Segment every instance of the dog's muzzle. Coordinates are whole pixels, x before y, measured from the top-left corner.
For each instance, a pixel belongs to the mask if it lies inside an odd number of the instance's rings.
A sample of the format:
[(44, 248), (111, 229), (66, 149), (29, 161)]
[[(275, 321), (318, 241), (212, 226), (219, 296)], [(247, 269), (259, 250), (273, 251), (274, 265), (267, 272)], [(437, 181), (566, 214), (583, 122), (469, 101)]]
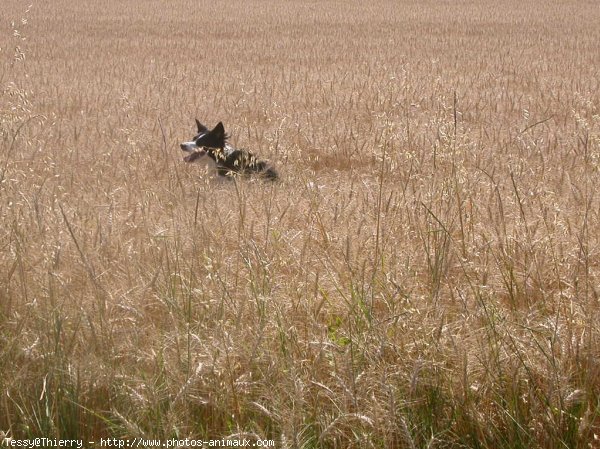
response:
[(193, 162), (202, 157), (206, 155), (206, 151), (202, 150), (201, 151), (197, 151), (193, 152), (188, 155), (184, 157), (184, 161), (187, 162)]
[(184, 157), (184, 162), (193, 162), (207, 154), (205, 149), (200, 148), (193, 142), (185, 142), (180, 144), (180, 148), (184, 151), (189, 153), (191, 153)]

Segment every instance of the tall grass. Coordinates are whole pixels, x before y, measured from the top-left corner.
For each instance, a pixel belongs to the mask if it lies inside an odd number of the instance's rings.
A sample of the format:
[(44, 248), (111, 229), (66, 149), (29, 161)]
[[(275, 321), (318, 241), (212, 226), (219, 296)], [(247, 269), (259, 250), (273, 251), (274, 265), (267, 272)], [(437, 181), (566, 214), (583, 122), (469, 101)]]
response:
[[(337, 448), (366, 447), (588, 448), (599, 446), (599, 400), (598, 251), (600, 123), (599, 72), (600, 12), (594, 2), (388, 2), (277, 2), (103, 1), (90, 4), (68, 0), (32, 5), (10, 0), (2, 8), (0, 151), (0, 435), (13, 437), (94, 438), (270, 438), (283, 448)], [(181, 161), (177, 143), (193, 134), (195, 117), (210, 125), (222, 120), (235, 143), (270, 159), (283, 175), (280, 184), (247, 181), (216, 182)]]

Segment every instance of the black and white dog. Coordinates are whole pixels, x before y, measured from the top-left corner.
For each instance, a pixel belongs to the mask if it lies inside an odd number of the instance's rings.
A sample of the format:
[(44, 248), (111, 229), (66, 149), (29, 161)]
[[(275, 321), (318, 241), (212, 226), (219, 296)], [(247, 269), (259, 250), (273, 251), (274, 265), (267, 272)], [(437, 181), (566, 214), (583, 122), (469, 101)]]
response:
[(252, 153), (246, 150), (237, 149), (228, 143), (228, 136), (225, 132), (222, 122), (219, 122), (211, 131), (196, 119), (197, 130), (198, 134), (189, 142), (185, 142), (180, 144), (181, 149), (189, 154), (183, 158), (185, 162), (197, 162), (203, 160), (214, 166), (217, 172), (221, 176), (232, 176), (237, 174), (248, 175), (255, 174), (270, 180), (275, 180), (279, 177), (277, 173), (267, 162), (258, 160)]

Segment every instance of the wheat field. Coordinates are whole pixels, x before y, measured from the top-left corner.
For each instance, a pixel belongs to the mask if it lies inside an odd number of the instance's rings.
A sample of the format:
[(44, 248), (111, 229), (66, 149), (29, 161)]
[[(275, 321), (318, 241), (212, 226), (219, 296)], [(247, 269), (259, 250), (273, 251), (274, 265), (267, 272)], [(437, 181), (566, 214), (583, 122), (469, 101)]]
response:
[[(600, 199), (595, 190), (600, 180), (600, 13), (597, 1), (449, 1), (235, 0), (219, 2), (182, 0), (2, 1), (0, 13), (0, 446), (21, 439), (175, 438), (272, 440), (282, 448), (600, 448)], [(212, 127), (222, 120), (234, 143), (272, 161), (282, 176), (278, 183), (249, 180), (217, 181), (196, 166), (183, 163), (179, 144), (194, 135), (196, 118)]]

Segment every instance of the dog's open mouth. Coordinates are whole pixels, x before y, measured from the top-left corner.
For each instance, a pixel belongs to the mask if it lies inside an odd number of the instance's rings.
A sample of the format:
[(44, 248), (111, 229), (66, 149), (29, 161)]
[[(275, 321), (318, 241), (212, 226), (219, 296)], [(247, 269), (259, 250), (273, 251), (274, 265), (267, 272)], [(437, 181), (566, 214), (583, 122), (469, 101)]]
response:
[(184, 157), (184, 161), (189, 163), (193, 162), (207, 154), (205, 150), (201, 150), (199, 151), (195, 151)]

